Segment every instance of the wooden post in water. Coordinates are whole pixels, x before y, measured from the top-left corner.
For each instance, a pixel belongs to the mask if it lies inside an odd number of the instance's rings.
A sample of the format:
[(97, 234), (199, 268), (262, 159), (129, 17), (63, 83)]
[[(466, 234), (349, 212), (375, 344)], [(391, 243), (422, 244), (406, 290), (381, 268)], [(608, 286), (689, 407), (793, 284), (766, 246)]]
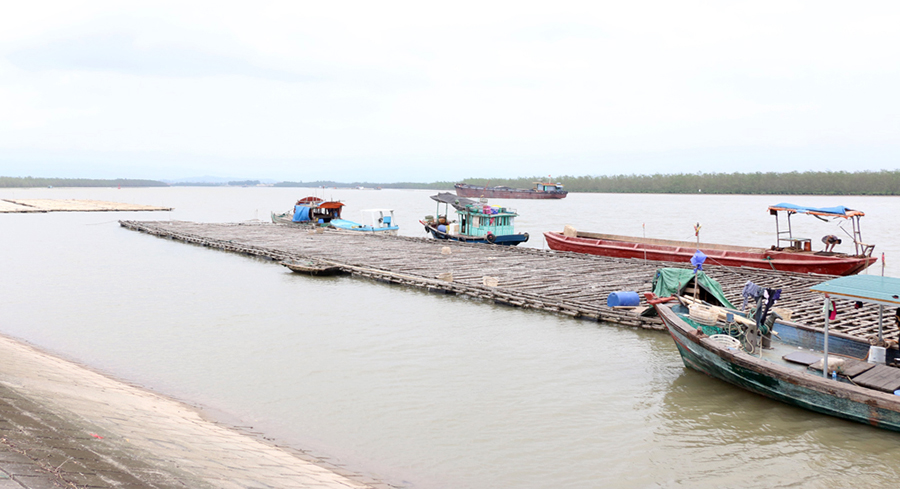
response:
[(829, 296), (825, 293), (824, 314), (824, 337), (823, 360), (823, 377), (827, 379), (828, 375), (828, 341), (829, 337), (828, 332), (829, 324), (830, 302)]

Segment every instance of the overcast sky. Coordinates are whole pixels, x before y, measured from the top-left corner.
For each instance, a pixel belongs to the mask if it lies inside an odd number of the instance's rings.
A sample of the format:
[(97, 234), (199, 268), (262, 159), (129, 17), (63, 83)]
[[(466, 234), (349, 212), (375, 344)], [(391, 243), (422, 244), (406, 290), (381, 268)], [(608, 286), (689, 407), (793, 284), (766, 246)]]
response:
[(474, 176), (495, 177), (716, 172), (897, 169), (900, 151), (900, 2), (523, 2), (195, 2), (7, 2), (0, 17), (0, 176), (176, 179), (203, 175), (281, 180), (394, 181), (456, 180)]

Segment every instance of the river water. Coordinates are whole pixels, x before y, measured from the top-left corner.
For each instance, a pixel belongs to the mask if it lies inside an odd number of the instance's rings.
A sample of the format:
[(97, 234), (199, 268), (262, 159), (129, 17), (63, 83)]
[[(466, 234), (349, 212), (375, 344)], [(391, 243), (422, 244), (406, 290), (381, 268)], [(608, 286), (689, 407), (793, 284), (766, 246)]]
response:
[[(201, 407), (218, 417), (397, 485), (410, 488), (775, 487), (888, 487), (899, 481), (900, 435), (798, 409), (745, 392), (685, 368), (669, 335), (513, 308), (348, 277), (319, 278), (296, 275), (271, 262), (162, 239), (120, 228), (118, 219), (232, 222), (268, 219), (270, 212), (286, 212), (297, 199), (312, 193), (346, 202), (344, 217), (355, 220), (362, 208), (393, 207), (403, 235), (426, 236), (417, 220), (435, 210), (427, 190), (182, 188), (149, 189), (0, 189), (0, 198), (82, 198), (175, 207), (172, 212), (0, 214), (0, 331), (114, 376)], [(774, 221), (765, 207), (783, 201), (819, 206), (844, 205), (865, 211), (863, 238), (887, 254), (886, 275), (900, 276), (900, 245), (893, 219), (900, 210), (900, 199), (889, 197), (842, 197), (571, 194), (562, 201), (497, 201), (518, 209), (517, 229), (531, 233), (527, 246), (543, 248), (541, 233), (571, 224), (583, 230), (673, 239), (694, 240), (693, 224), (700, 221), (702, 241), (767, 246), (774, 244)], [(844, 235), (835, 223), (797, 215), (794, 228), (820, 248), (823, 234)], [(882, 273), (878, 264), (868, 273)]]

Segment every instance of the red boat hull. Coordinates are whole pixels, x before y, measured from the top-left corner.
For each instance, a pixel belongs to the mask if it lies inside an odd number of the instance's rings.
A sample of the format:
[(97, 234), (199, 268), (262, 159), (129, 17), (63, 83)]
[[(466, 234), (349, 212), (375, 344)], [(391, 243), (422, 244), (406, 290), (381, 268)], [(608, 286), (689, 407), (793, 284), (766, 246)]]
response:
[(799, 252), (732, 247), (720, 245), (693, 245), (689, 243), (673, 242), (682, 246), (662, 244), (664, 240), (652, 240), (656, 243), (565, 236), (561, 233), (545, 232), (544, 236), (550, 249), (622, 258), (634, 258), (658, 261), (681, 262), (688, 262), (699, 248), (708, 257), (705, 263), (734, 267), (749, 267), (801, 273), (812, 273), (830, 275), (854, 275), (876, 262), (878, 258), (866, 257), (824, 255), (811, 252)]

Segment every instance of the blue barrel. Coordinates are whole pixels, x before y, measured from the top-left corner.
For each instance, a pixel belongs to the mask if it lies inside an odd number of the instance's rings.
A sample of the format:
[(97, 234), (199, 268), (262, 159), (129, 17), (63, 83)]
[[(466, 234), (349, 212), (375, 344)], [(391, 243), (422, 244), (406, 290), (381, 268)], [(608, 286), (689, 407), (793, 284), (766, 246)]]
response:
[(640, 303), (640, 298), (637, 292), (631, 291), (617, 291), (609, 294), (607, 301), (607, 307), (626, 306), (638, 306)]

